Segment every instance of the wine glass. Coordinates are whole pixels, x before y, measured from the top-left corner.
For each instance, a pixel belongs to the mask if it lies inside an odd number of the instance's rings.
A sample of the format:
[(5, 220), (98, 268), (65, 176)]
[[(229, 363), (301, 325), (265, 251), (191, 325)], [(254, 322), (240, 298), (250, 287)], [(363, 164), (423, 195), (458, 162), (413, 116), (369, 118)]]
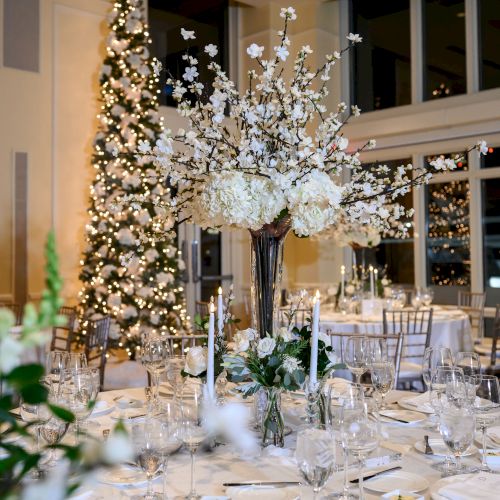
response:
[(51, 351), (47, 354), (46, 363), (46, 374), (48, 375), (52, 382), (58, 384), (60, 380), (60, 378), (62, 371), (68, 368), (69, 361), (70, 357), (68, 352), (64, 351), (59, 351)]
[(371, 364), (370, 368), (372, 385), (375, 391), (381, 398), (380, 409), (384, 409), (386, 405), (385, 400), (386, 395), (392, 390), (395, 379), (395, 370), (394, 363), (390, 361), (378, 361)]
[(154, 388), (152, 400), (153, 408), (158, 406), (160, 375), (166, 371), (168, 362), (168, 347), (163, 339), (159, 337), (150, 337), (148, 336), (143, 339), (140, 352), (141, 356), (141, 362), (151, 376)]
[[(50, 446), (52, 446), (59, 443), (66, 433), (69, 427), (69, 423), (59, 419), (54, 416), (40, 426), (40, 435), (43, 440)], [(50, 448), (49, 456), (46, 463), (46, 467), (51, 467), (54, 462), (53, 458), (54, 450)]]
[(343, 445), (354, 458), (358, 460), (359, 472), (359, 499), (364, 500), (363, 469), (366, 456), (378, 447), (379, 432), (378, 425), (369, 419), (366, 411), (350, 411), (346, 408), (343, 409), (344, 415), (341, 430)]
[(152, 481), (155, 475), (161, 468), (163, 461), (163, 453), (161, 447), (162, 424), (158, 419), (150, 418), (144, 422), (133, 425), (132, 430), (132, 440), (134, 447), (137, 462), (145, 473), (147, 478), (147, 490), (145, 494), (142, 498), (149, 500), (160, 500), (161, 496), (153, 491), (152, 486)]
[(182, 404), (182, 416), (179, 430), (181, 439), (184, 445), (190, 453), (191, 459), (191, 480), (190, 491), (185, 498), (187, 500), (196, 500), (201, 499), (201, 496), (197, 494), (195, 482), (195, 455), (200, 446), (208, 436), (208, 433), (202, 424), (198, 416), (198, 409), (196, 404)]
[(422, 295), (421, 290), (420, 288), (416, 288), (412, 294), (411, 301), (412, 307), (417, 310), (421, 308), (423, 304), (423, 299)]
[(182, 371), (184, 367), (185, 362), (185, 358), (181, 356), (171, 356), (169, 362), (166, 375), (167, 381), (171, 385), (173, 393), (173, 400), (176, 401), (182, 397), (182, 395), (186, 377), (182, 376)]
[(392, 309), (395, 310), (399, 310), (403, 309), (406, 304), (406, 293), (403, 289), (399, 288), (394, 288), (392, 291), (391, 295), (392, 301)]
[(461, 474), (473, 472), (477, 469), (472, 470), (461, 462), (461, 456), (469, 449), (473, 442), (475, 431), (475, 420), (473, 410), (467, 406), (457, 407), (450, 404), (440, 415), (440, 433), (443, 440), (455, 458), (455, 463), (451, 470), (448, 470), (448, 474)]
[(432, 303), (434, 297), (434, 293), (431, 288), (426, 287), (422, 289), (421, 294), (421, 298), (422, 302), (425, 307), (429, 307)]
[(98, 390), (95, 383), (95, 379), (90, 368), (81, 368), (79, 369), (67, 370), (63, 372), (60, 395), (61, 402), (65, 406), (74, 414), (75, 418), (74, 431), (75, 429), (75, 440), (78, 444), (81, 425), (91, 414)]
[(68, 353), (69, 358), (66, 367), (66, 369), (70, 370), (71, 369), (78, 369), (85, 368), (88, 366), (87, 359), (85, 353), (81, 352), (70, 352), (72, 353)]
[(371, 364), (389, 361), (388, 349), (387, 340), (381, 337), (382, 338), (373, 338), (367, 339), (368, 351), (368, 363), (371, 367)]
[(355, 376), (357, 384), (360, 384), (361, 376), (368, 370), (368, 343), (365, 337), (358, 336), (348, 337), (344, 354), (344, 361), (348, 368)]
[(333, 473), (335, 462), (334, 452), (335, 446), (334, 438), (331, 432), (321, 425), (304, 428), (298, 432), (295, 456), (300, 471), (304, 479), (313, 488), (313, 500), (316, 500), (318, 494)]
[(478, 375), (481, 373), (481, 365), (480, 358), (478, 354), (474, 352), (457, 352), (455, 359), (455, 365), (459, 367), (463, 370), (464, 374), (469, 376)]
[(500, 417), (500, 388), (498, 380), (496, 376), (488, 375), (475, 375), (473, 378), (475, 383), (476, 391), (476, 395), (473, 408), (476, 416), (476, 423), (482, 433), (482, 460), (480, 470), (487, 472), (492, 472), (486, 461), (486, 432), (487, 428), (492, 426), (497, 422)]
[(433, 345), (425, 348), (422, 364), (422, 372), (424, 383), (428, 391), (430, 388), (431, 380), (438, 367), (443, 366), (448, 366), (450, 367), (454, 365), (452, 354), (449, 348), (440, 346), (434, 347)]

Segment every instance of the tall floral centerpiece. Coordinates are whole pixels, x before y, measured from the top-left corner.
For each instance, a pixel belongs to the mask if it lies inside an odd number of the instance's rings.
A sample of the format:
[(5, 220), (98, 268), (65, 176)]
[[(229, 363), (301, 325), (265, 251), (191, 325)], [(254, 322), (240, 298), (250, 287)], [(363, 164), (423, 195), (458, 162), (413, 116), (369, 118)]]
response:
[[(331, 70), (345, 51), (362, 40), (358, 34), (347, 35), (347, 48), (327, 54), (321, 67), (312, 69), (307, 60), (313, 51), (308, 44), (299, 48), (293, 61), (292, 76), (286, 80), (284, 69), (290, 54), (289, 24), (298, 17), (292, 7), (281, 9), (283, 29), (277, 32), (277, 44), (265, 53), (265, 48), (253, 43), (246, 50), (256, 69), (249, 70), (246, 90), (240, 92), (215, 60), (219, 48), (212, 44), (206, 45), (202, 57), (208, 59), (208, 68), (213, 74), (213, 82), (201, 82), (198, 78), (200, 61), (187, 51), (183, 57), (186, 64), (182, 79), (167, 79), (178, 105), (178, 112), (188, 120), (188, 127), (177, 131), (165, 130), (155, 144), (139, 141), (139, 152), (153, 157), (162, 175), (174, 188), (176, 193), (172, 205), (179, 221), (190, 221), (204, 228), (244, 228), (250, 231), (252, 243), (252, 292), (254, 325), (262, 338), (276, 331), (284, 240), (290, 231), (301, 237), (316, 234), (337, 223), (365, 224), (382, 231), (389, 228), (389, 219), (399, 219), (404, 210), (394, 200), (408, 192), (412, 185), (426, 183), (432, 174), (426, 169), (415, 169), (409, 164), (391, 170), (386, 165), (362, 166), (359, 153), (374, 146), (372, 139), (358, 149), (349, 149), (349, 141), (343, 134), (343, 128), (350, 119), (359, 116), (360, 108), (341, 103), (332, 112), (325, 106)], [(434, 163), (428, 167), (432, 170), (454, 168), (454, 164)], [(181, 29), (184, 40), (195, 39), (195, 32)]]

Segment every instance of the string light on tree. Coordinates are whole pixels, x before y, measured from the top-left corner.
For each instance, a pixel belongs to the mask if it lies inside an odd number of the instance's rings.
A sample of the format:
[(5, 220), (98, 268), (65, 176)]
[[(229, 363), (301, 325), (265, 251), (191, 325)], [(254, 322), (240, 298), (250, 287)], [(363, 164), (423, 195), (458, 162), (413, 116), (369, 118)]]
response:
[[(82, 333), (86, 333), (88, 322), (109, 314), (112, 318), (111, 347), (125, 349), (130, 356), (134, 355), (142, 333), (149, 331), (161, 334), (176, 334), (189, 329), (185, 305), (184, 290), (180, 284), (180, 273), (185, 267), (175, 244), (173, 224), (165, 210), (170, 205), (170, 190), (159, 182), (159, 176), (155, 165), (137, 152), (145, 141), (156, 142), (164, 128), (158, 110), (159, 62), (150, 57), (149, 46), (151, 42), (144, 18), (142, 0), (117, 0), (108, 16), (109, 32), (106, 42), (106, 56), (100, 72), (101, 98), (98, 131), (95, 137), (93, 161), (95, 177), (90, 187), (89, 223), (86, 228), (87, 244), (81, 263), (80, 278), (83, 284), (80, 294), (80, 309)], [(141, 200), (130, 204), (130, 199)], [(161, 232), (162, 238), (153, 237)]]

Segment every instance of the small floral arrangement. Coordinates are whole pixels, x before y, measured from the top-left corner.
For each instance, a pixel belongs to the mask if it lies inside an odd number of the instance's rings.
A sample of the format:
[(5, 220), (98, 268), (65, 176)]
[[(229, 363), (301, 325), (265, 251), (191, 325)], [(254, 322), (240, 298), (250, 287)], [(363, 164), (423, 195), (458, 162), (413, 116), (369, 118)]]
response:
[[(224, 355), (224, 365), (228, 370), (234, 382), (248, 382), (240, 387), (245, 397), (250, 396), (263, 387), (275, 387), (290, 391), (295, 391), (301, 389), (309, 372), (311, 344), (311, 327), (309, 322), (300, 329), (296, 328), (281, 327), (275, 336), (268, 336), (260, 338), (257, 331), (250, 328), (238, 332), (234, 337), (234, 352)], [(320, 333), (318, 343), (318, 377), (322, 378), (327, 376), (331, 371), (340, 367), (338, 363), (329, 338), (326, 334)]]

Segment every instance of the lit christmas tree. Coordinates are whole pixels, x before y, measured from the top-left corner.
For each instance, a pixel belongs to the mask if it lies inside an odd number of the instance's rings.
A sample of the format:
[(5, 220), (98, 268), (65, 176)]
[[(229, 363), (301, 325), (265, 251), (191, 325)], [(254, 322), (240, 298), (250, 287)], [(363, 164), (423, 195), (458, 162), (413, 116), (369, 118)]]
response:
[[(83, 256), (80, 276), (83, 286), (80, 296), (80, 310), (82, 333), (86, 333), (88, 322), (109, 314), (112, 318), (111, 347), (124, 349), (133, 357), (142, 333), (154, 331), (163, 334), (174, 334), (189, 330), (186, 314), (184, 292), (179, 279), (184, 264), (175, 244), (175, 233), (172, 229), (173, 223), (165, 209), (170, 199), (170, 190), (160, 184), (155, 166), (139, 153), (143, 141), (156, 142), (163, 129), (162, 120), (158, 112), (158, 76), (161, 65), (150, 56), (148, 46), (151, 42), (144, 19), (141, 0), (116, 0), (108, 19), (110, 31), (107, 41), (107, 54), (100, 72), (101, 97), (102, 103), (98, 131), (94, 141), (93, 165), (96, 173), (90, 191), (89, 223), (87, 227), (87, 247)], [(154, 238), (155, 231), (161, 238)]]

